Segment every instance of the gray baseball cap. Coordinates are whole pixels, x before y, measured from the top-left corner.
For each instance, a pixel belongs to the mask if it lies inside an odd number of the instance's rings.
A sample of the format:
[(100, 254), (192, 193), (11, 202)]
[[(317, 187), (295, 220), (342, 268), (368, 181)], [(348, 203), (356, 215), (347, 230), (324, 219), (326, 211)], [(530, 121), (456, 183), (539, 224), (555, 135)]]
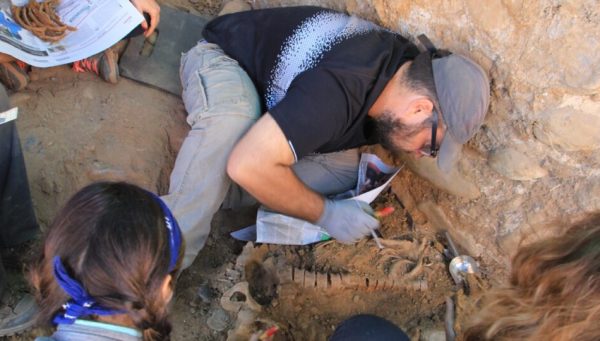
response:
[(441, 58), (432, 59), (432, 68), (436, 90), (442, 117), (447, 129), (439, 150), (437, 163), (439, 168), (445, 172), (450, 172), (458, 158), (462, 147), (479, 129), (483, 123), (489, 105), (490, 95), (489, 80), (484, 70), (472, 60), (459, 54), (450, 54)]

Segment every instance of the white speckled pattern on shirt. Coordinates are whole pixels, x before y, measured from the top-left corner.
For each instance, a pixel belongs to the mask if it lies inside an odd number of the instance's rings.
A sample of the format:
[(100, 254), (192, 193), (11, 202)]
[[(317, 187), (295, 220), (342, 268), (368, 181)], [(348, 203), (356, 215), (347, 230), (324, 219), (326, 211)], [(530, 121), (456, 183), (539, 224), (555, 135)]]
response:
[(275, 106), (285, 95), (291, 83), (298, 74), (315, 66), (322, 58), (325, 52), (329, 51), (334, 45), (348, 38), (382, 28), (372, 23), (356, 17), (334, 12), (321, 12), (305, 20), (283, 44), (282, 48), (272, 72), (265, 96), (267, 105), (269, 109)]

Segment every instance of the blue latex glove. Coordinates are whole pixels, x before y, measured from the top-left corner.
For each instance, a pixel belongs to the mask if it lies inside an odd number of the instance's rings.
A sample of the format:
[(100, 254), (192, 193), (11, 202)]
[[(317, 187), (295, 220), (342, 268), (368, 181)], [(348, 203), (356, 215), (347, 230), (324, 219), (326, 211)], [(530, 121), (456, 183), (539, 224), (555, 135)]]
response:
[(355, 243), (362, 238), (371, 234), (372, 230), (379, 228), (379, 221), (373, 215), (373, 210), (367, 203), (357, 200), (352, 199), (342, 200), (330, 200), (326, 199), (323, 213), (316, 224), (324, 228), (330, 235), (341, 243), (350, 244)]

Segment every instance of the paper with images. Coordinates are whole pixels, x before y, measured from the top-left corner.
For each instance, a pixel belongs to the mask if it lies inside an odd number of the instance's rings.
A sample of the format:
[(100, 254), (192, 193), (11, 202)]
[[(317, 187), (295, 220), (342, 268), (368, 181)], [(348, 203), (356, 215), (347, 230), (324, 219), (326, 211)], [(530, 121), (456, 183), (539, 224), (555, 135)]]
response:
[[(275, 244), (294, 245), (304, 245), (330, 239), (329, 234), (322, 228), (307, 221), (270, 211), (261, 206), (258, 211), (256, 224), (230, 234), (235, 238), (241, 240)], [(333, 199), (337, 200), (354, 199), (370, 203), (386, 188), (402, 167), (395, 167), (387, 165), (374, 154), (362, 153), (358, 169), (358, 180), (355, 188), (347, 192), (337, 195)]]
[[(143, 21), (143, 17), (128, 0), (61, 0), (57, 8), (57, 14), (65, 24), (78, 28), (77, 30), (69, 33), (57, 43), (44, 42), (16, 23), (11, 14), (11, 1), (7, 0), (0, 0), (0, 52), (10, 55), (28, 64), (38, 67), (48, 67), (65, 64), (80, 60), (105, 50), (123, 38)], [(21, 6), (26, 4), (28, 0), (13, 0), (12, 5)]]

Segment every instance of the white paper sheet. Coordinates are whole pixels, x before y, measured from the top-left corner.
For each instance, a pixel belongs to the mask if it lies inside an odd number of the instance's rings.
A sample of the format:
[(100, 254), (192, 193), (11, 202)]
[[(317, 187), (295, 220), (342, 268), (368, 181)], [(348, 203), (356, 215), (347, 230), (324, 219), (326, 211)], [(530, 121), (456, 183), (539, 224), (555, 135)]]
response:
[[(77, 31), (69, 32), (61, 41), (54, 43), (45, 42), (17, 24), (12, 18), (10, 6), (11, 2), (7, 0), (0, 0), (0, 52), (8, 54), (28, 64), (38, 67), (49, 67), (69, 63), (83, 59), (105, 50), (119, 41), (143, 21), (143, 17), (128, 0), (62, 0), (57, 8), (57, 13), (64, 23), (77, 28)], [(14, 4), (20, 6), (26, 4), (28, 0), (13, 0)]]
[(12, 121), (16, 119), (18, 115), (18, 109), (19, 108), (15, 107), (4, 112), (0, 113), (0, 124), (6, 123)]

